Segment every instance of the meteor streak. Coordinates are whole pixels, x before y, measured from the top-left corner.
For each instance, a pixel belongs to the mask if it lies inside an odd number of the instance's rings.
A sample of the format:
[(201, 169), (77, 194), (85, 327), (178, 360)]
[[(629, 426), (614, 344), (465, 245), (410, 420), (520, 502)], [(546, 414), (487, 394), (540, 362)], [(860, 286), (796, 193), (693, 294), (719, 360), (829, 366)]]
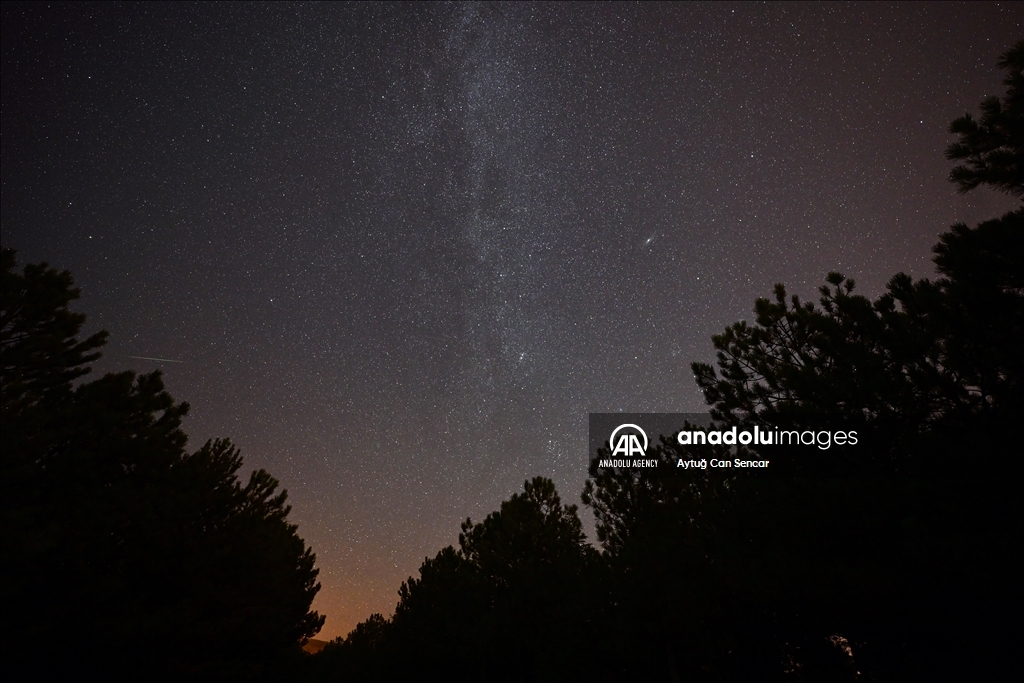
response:
[(153, 361), (164, 362), (179, 363), (184, 363), (184, 361), (168, 359), (160, 358), (147, 357), (135, 356), (128, 356), (129, 358), (146, 360)]

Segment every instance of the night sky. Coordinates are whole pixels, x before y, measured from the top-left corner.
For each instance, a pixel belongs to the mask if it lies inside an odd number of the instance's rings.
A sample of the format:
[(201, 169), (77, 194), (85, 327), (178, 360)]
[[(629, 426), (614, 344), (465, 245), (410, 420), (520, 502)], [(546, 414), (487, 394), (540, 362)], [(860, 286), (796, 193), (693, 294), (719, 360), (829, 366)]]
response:
[(854, 278), (863, 293), (876, 296), (897, 271), (930, 276), (930, 247), (951, 223), (995, 217), (1017, 204), (984, 188), (960, 197), (946, 180), (949, 121), (1003, 90), (996, 58), (1023, 35), (1024, 11), (1010, 4), (351, 5), (144, 4), (140, 5), (3, 5), (2, 238), (23, 263), (42, 261), (71, 270), (83, 294), (75, 309), (88, 314), (87, 332), (107, 328), (112, 338), (94, 372), (161, 369), (171, 394), (193, 406), (185, 425), (193, 450), (211, 437), (228, 436), (240, 446), (248, 467), (268, 468), (291, 494), (292, 520), (317, 554), (322, 588), (314, 607), (329, 617), (320, 638), (342, 635), (373, 612), (392, 613), (400, 583), (429, 555), (456, 541), (460, 520), (479, 520), (536, 475), (553, 477), (565, 501), (578, 503), (587, 468), (587, 413), (603, 411), (700, 412), (704, 407), (688, 364), (714, 359), (710, 336), (750, 313), (777, 281), (810, 299), (831, 269)]

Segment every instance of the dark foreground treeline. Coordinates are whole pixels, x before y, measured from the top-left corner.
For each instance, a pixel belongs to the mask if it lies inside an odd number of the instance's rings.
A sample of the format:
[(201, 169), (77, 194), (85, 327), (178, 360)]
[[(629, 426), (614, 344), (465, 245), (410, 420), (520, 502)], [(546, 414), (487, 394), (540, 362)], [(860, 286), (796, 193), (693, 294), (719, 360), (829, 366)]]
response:
[[(464, 525), (458, 549), (448, 547), (423, 563), (418, 578), (404, 582), (393, 618), (375, 615), (307, 661), (305, 681), (954, 681), (1007, 680), (1020, 666), (1021, 551), (1018, 482), (998, 477), (800, 477), (785, 479), (719, 481), (629, 476), (621, 472), (601, 477), (585, 497), (596, 508), (603, 540), (601, 553), (586, 545), (574, 506), (562, 506), (551, 482), (538, 477), (481, 523)], [(679, 454), (664, 448), (658, 455), (668, 462)]]
[[(592, 470), (582, 496), (597, 518), (599, 551), (586, 543), (575, 506), (562, 506), (551, 482), (538, 477), (481, 523), (464, 522), (458, 548), (444, 548), (402, 586), (393, 618), (375, 615), (307, 661), (310, 681), (1005, 681), (1024, 668), (1024, 586), (1019, 558), (1024, 557), (1023, 431), (1024, 400), (1024, 208), (972, 228), (956, 224), (934, 248), (939, 279), (916, 281), (898, 274), (875, 302), (853, 293), (853, 282), (832, 273), (817, 305), (789, 298), (780, 284), (773, 299), (756, 302), (756, 323), (738, 323), (714, 338), (718, 367), (697, 363), (692, 368), (714, 416), (727, 424), (859, 431), (861, 443), (856, 449), (760, 449), (761, 455), (783, 465), (770, 476), (693, 474), (673, 467), (675, 461), (730, 456), (715, 446), (683, 447), (664, 439), (654, 452), (663, 465), (655, 470)], [(960, 139), (946, 155), (962, 162), (950, 175), (963, 192), (984, 184), (1024, 199), (1024, 41), (1003, 56), (1008, 95), (984, 101), (979, 122), (966, 115), (951, 126)]]
[(725, 446), (680, 446), (666, 438), (653, 450), (662, 465), (654, 470), (591, 470), (582, 499), (595, 512), (600, 550), (587, 544), (575, 506), (563, 506), (551, 482), (537, 477), (481, 523), (464, 522), (458, 548), (444, 548), (401, 587), (393, 618), (374, 615), (308, 661), (308, 681), (1004, 681), (1021, 668), (1024, 531), (1021, 367), (1024, 336), (1024, 210), (969, 230), (960, 226), (942, 236), (935, 259), (943, 278), (931, 283), (895, 277), (887, 294), (874, 302), (850, 293), (851, 283), (834, 276), (815, 308), (793, 300), (759, 301), (756, 324), (738, 324), (716, 338), (719, 371), (697, 363), (694, 370), (716, 416), (727, 423), (857, 430), (862, 444), (855, 449), (762, 447), (759, 455), (781, 465), (781, 471), (723, 476), (674, 468), (677, 460), (732, 458)]
[[(787, 298), (780, 285), (773, 300), (758, 300), (754, 324), (738, 323), (714, 338), (718, 364), (692, 366), (715, 418), (732, 424), (857, 430), (865, 443), (855, 451), (767, 451), (764, 456), (786, 465), (773, 475), (698, 476), (671, 467), (676, 461), (725, 455), (713, 446), (683, 447), (667, 442), (653, 449), (663, 466), (655, 470), (592, 470), (582, 496), (596, 517), (599, 549), (587, 544), (575, 507), (562, 505), (551, 482), (539, 477), (481, 522), (465, 521), (457, 548), (445, 548), (402, 586), (393, 618), (372, 617), (313, 657), (299, 650), (324, 622), (310, 607), (317, 590), (315, 558), (287, 519), (288, 507), (275, 479), (261, 469), (240, 482), (241, 458), (228, 441), (215, 441), (189, 453), (179, 424), (188, 407), (165, 394), (159, 375), (128, 372), (82, 381), (106, 333), (78, 341), (83, 318), (68, 307), (77, 295), (69, 276), (40, 265), (17, 270), (13, 250), (3, 250), (0, 361), (0, 670), (5, 680), (608, 681), (967, 681), (1012, 680), (1021, 668), (1024, 519), (1020, 417), (1024, 408), (1024, 208), (972, 228), (957, 224), (935, 245), (936, 281), (894, 276), (885, 295), (874, 302), (853, 293), (853, 282), (831, 274), (817, 306)], [(1008, 94), (984, 101), (981, 120), (957, 119), (949, 157), (963, 162), (951, 175), (964, 191), (984, 184), (1024, 199), (1024, 41), (1003, 57)]]
[(166, 394), (159, 373), (140, 375), (128, 371), (81, 382), (106, 339), (105, 331), (79, 342), (84, 316), (71, 311), (68, 304), (79, 296), (69, 276), (39, 264), (16, 270), (14, 250), (3, 249), (0, 355), (0, 550), (0, 676), (7, 680), (110, 680), (119, 681), (254, 680), (291, 672), (302, 662), (301, 644), (320, 629), (324, 618), (309, 609), (317, 590), (315, 558), (287, 519), (286, 495), (267, 471), (255, 470), (246, 482), (239, 481), (240, 454), (227, 440), (212, 441), (190, 454), (180, 424), (189, 407)]

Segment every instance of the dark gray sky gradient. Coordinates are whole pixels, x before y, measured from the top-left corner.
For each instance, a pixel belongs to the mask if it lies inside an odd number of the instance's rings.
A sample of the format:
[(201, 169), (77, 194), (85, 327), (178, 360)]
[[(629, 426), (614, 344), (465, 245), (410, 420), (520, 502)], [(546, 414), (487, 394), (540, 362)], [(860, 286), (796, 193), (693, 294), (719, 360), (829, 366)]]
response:
[(186, 426), (194, 449), (213, 436), (229, 436), (241, 447), (248, 466), (266, 467), (288, 488), (300, 532), (318, 555), (323, 588), (315, 606), (329, 617), (322, 636), (339, 636), (373, 612), (391, 613), (400, 582), (456, 536), (462, 518), (480, 519), (537, 474), (553, 477), (564, 499), (576, 503), (586, 475), (587, 411), (703, 411), (688, 363), (714, 358), (709, 336), (751, 313), (753, 301), (780, 282), (810, 298), (831, 269), (854, 277), (863, 292), (876, 296), (895, 272), (931, 275), (930, 247), (951, 223), (994, 217), (1013, 203), (984, 189), (961, 198), (945, 180), (949, 122), (1001, 88), (996, 57), (1022, 36), (1022, 10), (1013, 4), (400, 4), (157, 4), (3, 5), (2, 179), (3, 244), (19, 249), (21, 262), (47, 261), (74, 273), (91, 330), (106, 328), (112, 337), (97, 371), (162, 369), (172, 395), (193, 405)]

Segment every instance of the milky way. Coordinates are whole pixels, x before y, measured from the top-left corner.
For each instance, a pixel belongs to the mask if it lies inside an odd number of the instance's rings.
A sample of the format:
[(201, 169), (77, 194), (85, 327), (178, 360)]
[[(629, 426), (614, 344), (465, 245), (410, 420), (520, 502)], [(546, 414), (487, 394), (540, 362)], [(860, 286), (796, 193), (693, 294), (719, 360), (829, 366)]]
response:
[(199, 5), (197, 4), (3, 6), (3, 244), (17, 248), (24, 263), (42, 260), (73, 271), (90, 330), (107, 328), (112, 338), (96, 371), (163, 369), (171, 394), (193, 406), (185, 425), (193, 448), (212, 436), (229, 436), (241, 447), (248, 466), (268, 468), (289, 491), (300, 532), (317, 553), (323, 587), (315, 607), (329, 616), (322, 637), (340, 635), (373, 612), (390, 613), (401, 581), (456, 536), (461, 519), (482, 517), (534, 475), (552, 476), (565, 500), (577, 502), (586, 472), (588, 411), (701, 411), (689, 362), (714, 358), (709, 336), (744, 317), (777, 281), (810, 298), (829, 270), (840, 270), (873, 296), (895, 272), (930, 275), (930, 246), (950, 223), (993, 217), (1012, 204), (985, 190), (959, 197), (945, 179), (948, 123), (1002, 87), (995, 60), (1022, 32), (1020, 9), (1007, 4), (735, 4)]

